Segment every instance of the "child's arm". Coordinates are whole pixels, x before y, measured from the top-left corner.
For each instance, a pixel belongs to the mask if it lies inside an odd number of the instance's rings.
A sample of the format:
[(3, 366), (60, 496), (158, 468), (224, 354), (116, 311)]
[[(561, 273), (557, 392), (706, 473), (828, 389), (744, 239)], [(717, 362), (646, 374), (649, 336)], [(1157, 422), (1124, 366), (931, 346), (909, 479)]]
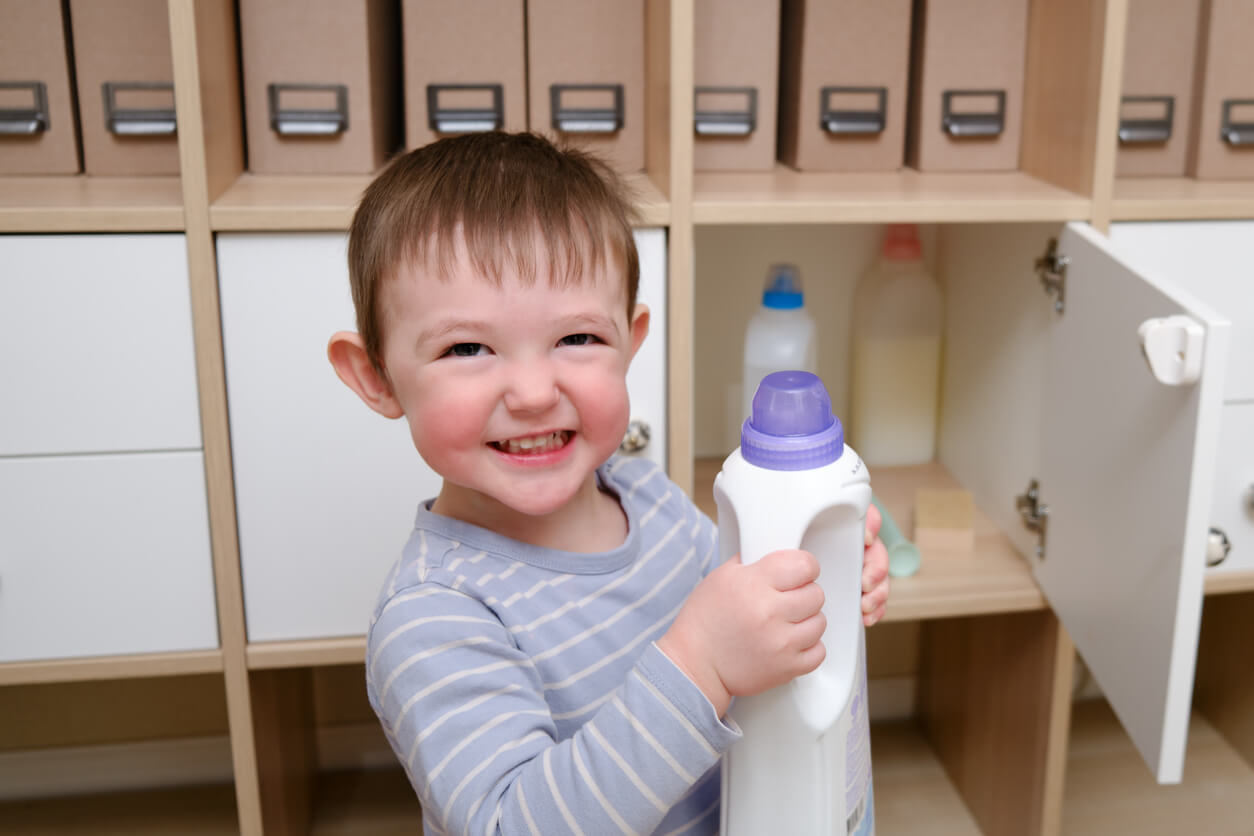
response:
[[(367, 672), (371, 701), (426, 810), (446, 833), (654, 832), (666, 814), (714, 765), (739, 733), (719, 722), (699, 689), (652, 644), (619, 688), (579, 717), (553, 717), (544, 698), (546, 690), (572, 686), (568, 682), (542, 682), (532, 661), (516, 647), (504, 626), (481, 601), (430, 582), (402, 592), (383, 608), (368, 638)], [(572, 736), (557, 744), (560, 723), (580, 727)]]

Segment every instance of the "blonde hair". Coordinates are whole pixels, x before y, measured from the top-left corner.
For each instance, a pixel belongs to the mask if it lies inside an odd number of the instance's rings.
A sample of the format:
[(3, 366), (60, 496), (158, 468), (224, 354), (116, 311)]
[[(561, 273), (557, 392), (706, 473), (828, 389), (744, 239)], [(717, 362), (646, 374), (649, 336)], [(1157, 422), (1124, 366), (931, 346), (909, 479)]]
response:
[(539, 269), (549, 270), (548, 281), (559, 287), (576, 285), (597, 265), (612, 264), (622, 268), (626, 287), (628, 318), (633, 313), (639, 278), (639, 263), (631, 228), (635, 215), (631, 196), (623, 180), (605, 162), (581, 150), (557, 146), (543, 137), (529, 133), (486, 132), (445, 138), (393, 159), (367, 188), (350, 225), (348, 252), (349, 273), (358, 329), (371, 362), (382, 373), (383, 319), (380, 288), (406, 265), (421, 265), (446, 275), (461, 243), (477, 273), (498, 285), (507, 267), (527, 283), (535, 282)]

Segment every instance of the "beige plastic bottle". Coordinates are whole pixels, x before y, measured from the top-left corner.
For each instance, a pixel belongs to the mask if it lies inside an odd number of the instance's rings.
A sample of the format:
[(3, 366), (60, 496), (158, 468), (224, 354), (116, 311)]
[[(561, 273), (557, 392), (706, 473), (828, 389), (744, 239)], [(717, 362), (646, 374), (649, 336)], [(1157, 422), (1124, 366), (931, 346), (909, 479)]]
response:
[(941, 289), (923, 263), (917, 227), (911, 223), (886, 226), (879, 259), (857, 286), (853, 311), (854, 329), (850, 438), (869, 466), (899, 466), (925, 463), (935, 456), (943, 314)]

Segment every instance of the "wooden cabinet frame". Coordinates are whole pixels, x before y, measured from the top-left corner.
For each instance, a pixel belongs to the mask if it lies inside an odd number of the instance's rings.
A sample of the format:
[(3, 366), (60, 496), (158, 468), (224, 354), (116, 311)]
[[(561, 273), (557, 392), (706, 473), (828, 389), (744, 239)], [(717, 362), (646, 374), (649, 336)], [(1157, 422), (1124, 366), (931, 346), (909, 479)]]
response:
[[(220, 231), (345, 230), (368, 176), (256, 176), (245, 171), (235, 3), (230, 0), (168, 0), (182, 176), (141, 178), (0, 177), (0, 233), (183, 230), (187, 240), (221, 649), (213, 652), (0, 665), (0, 685), (220, 672), (225, 683), (239, 827), (243, 834), (307, 832), (314, 770), (309, 668), (362, 661), (363, 639), (251, 644), (246, 640), (213, 235)], [(646, 7), (646, 168), (632, 179), (642, 197), (642, 223), (668, 229), (668, 458), (672, 478), (696, 497), (706, 493), (717, 462), (693, 459), (694, 228), (714, 224), (1086, 221), (1104, 231), (1115, 220), (1254, 218), (1254, 182), (1205, 182), (1184, 178), (1115, 179), (1114, 160), (1128, 0), (1055, 0), (1031, 3), (1020, 171), (925, 175), (914, 171), (856, 174), (800, 173), (778, 164), (772, 172), (693, 173), (693, 1), (648, 0)], [(921, 731), (981, 830), (991, 835), (1060, 832), (1075, 649), (1022, 563), (1009, 554), (995, 564), (994, 585), (974, 589), (959, 576), (928, 585), (901, 583), (894, 592), (889, 619), (922, 621), (918, 707)], [(1254, 672), (1238, 635), (1250, 635), (1250, 577), (1212, 583), (1206, 609), (1195, 705), (1254, 764)], [(909, 485), (877, 485), (877, 493), (906, 495)], [(926, 471), (907, 480), (943, 478)]]

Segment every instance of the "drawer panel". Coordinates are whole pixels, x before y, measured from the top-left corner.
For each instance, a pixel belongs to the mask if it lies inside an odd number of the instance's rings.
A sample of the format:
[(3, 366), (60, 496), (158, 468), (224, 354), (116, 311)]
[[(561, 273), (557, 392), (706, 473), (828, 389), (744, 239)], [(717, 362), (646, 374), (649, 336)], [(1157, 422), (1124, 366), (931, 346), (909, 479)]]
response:
[(0, 458), (0, 581), (0, 662), (206, 649), (218, 647), (217, 625), (202, 454), (195, 452), (143, 454)]
[[(336, 376), (326, 357), (327, 340), (337, 330), (356, 330), (347, 274), (344, 235), (296, 232), (292, 234), (222, 234), (216, 239), (242, 571), (249, 641), (258, 642), (364, 634), (384, 578), (407, 540), (417, 503), (438, 493), (441, 480), (417, 456), (405, 421), (387, 421), (367, 408)], [(640, 230), (635, 234), (641, 262), (640, 300), (651, 308), (651, 333), (634, 359), (628, 381), (633, 418), (649, 425), (652, 438), (638, 454), (665, 464), (666, 247), (664, 230)]]
[(219, 280), (242, 569), (248, 637), (253, 642), (364, 634), (384, 577), (406, 541), (418, 502), (439, 492), (439, 480), (416, 455), (405, 421), (388, 421), (371, 411), (338, 379), (326, 356), (327, 341), (337, 330), (355, 330), (343, 234), (296, 234), (218, 235)]
[(0, 390), (6, 393), (4, 410), (0, 410), (0, 456), (153, 450), (198, 449), (201, 445), (198, 399), (185, 239), (182, 235), (79, 235), (71, 236), (0, 236), (0, 356), (22, 360), (0, 363)]

